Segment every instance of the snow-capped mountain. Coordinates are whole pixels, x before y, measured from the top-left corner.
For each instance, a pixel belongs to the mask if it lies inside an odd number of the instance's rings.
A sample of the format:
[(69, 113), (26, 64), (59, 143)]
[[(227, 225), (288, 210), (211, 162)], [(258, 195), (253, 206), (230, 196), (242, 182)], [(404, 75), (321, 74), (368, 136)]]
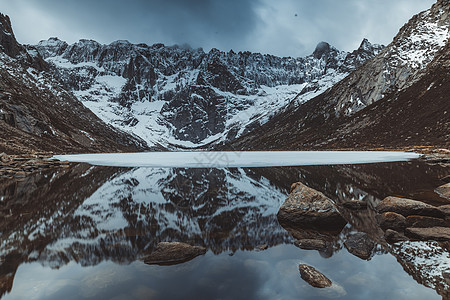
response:
[(449, 54), (450, 0), (438, 0), (430, 9), (416, 15), (405, 24), (390, 44), (380, 51), (378, 55), (364, 64), (330, 89), (307, 102), (279, 113), (259, 129), (244, 136), (226, 147), (232, 149), (288, 149), (382, 147), (393, 147), (427, 145), (448, 145), (449, 138), (448, 97), (448, 68)]
[(360, 48), (351, 53), (340, 51), (324, 42), (319, 43), (313, 54), (303, 58), (280, 57), (247, 52), (224, 52), (214, 49), (206, 53), (201, 49), (192, 49), (187, 46), (175, 46), (132, 44), (126, 41), (118, 41), (105, 46), (91, 40), (81, 40), (71, 46), (55, 37), (39, 43), (36, 48), (45, 60), (50, 64), (52, 72), (90, 109), (105, 122), (143, 138), (150, 145), (162, 145), (168, 148), (194, 148), (231, 140), (242, 135), (263, 124), (277, 111), (293, 101), (302, 103), (321, 93), (380, 52), (384, 46), (370, 44), (367, 40), (363, 41)]
[(450, 4), (448, 0), (439, 0), (431, 8), (412, 17), (399, 31), (390, 44), (365, 66), (351, 74), (341, 86), (334, 103), (336, 114), (349, 115), (383, 98), (388, 94), (404, 90), (416, 82), (424, 75), (423, 71), (436, 55), (446, 44), (449, 38), (450, 14)]

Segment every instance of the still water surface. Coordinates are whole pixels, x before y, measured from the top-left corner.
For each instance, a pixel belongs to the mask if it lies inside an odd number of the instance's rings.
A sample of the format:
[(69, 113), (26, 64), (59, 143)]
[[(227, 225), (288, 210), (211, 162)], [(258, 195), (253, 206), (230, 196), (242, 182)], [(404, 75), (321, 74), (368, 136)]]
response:
[[(443, 204), (444, 200), (432, 192), (449, 170), (439, 165), (431, 166), (418, 161), (369, 164), (322, 166), (237, 168), (129, 168), (91, 166), (87, 164), (75, 164), (68, 168), (30, 176), (22, 181), (3, 182), (0, 186), (1, 247), (0, 252), (0, 294), (3, 299), (327, 299), (440, 299), (435, 283), (426, 283), (420, 270), (412, 268), (385, 245), (374, 245), (369, 258), (362, 259), (350, 253), (343, 244), (346, 238), (359, 231), (370, 232), (373, 213), (370, 209), (348, 217), (351, 221), (336, 238), (332, 246), (320, 251), (300, 249), (293, 245), (293, 237), (277, 222), (276, 213), (287, 196), (291, 183), (300, 181), (323, 192), (337, 202), (355, 199), (368, 202), (370, 208), (387, 195), (400, 195), (426, 201), (433, 204)], [(185, 263), (171, 266), (146, 265), (143, 260), (162, 241), (178, 241), (206, 247), (209, 252)], [(298, 269), (300, 262), (312, 265), (332, 280), (335, 285), (326, 289), (315, 289), (301, 279)], [(269, 248), (261, 251), (263, 245)]]

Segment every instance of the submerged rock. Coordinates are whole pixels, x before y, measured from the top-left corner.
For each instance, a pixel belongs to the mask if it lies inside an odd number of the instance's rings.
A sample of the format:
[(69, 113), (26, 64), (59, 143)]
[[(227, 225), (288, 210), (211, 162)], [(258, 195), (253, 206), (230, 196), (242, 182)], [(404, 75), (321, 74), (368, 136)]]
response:
[(312, 286), (318, 288), (322, 288), (329, 287), (332, 285), (332, 281), (316, 269), (314, 267), (304, 264), (300, 264), (299, 267), (300, 274), (302, 279)]
[(171, 265), (183, 263), (188, 261), (207, 252), (206, 248), (198, 246), (192, 246), (188, 244), (179, 242), (160, 242), (154, 251), (143, 259), (144, 263), (149, 264), (167, 265)]
[(347, 222), (341, 215), (335, 206), (331, 199), (330, 199), (320, 192), (309, 187), (299, 182), (292, 184), (291, 192), (286, 200), (281, 207), (277, 215), (279, 221), (281, 225), (297, 226), (301, 226), (305, 228), (312, 228), (324, 230), (338, 231), (340, 232)]
[(349, 236), (347, 240), (344, 243), (347, 250), (352, 254), (360, 258), (365, 260), (369, 260), (372, 256), (373, 251), (376, 245), (370, 238), (367, 234), (362, 232), (358, 232)]
[(438, 208), (428, 204), (418, 201), (410, 199), (405, 198), (401, 198), (389, 196), (377, 205), (376, 209), (379, 213), (390, 212), (394, 212), (402, 215), (406, 217), (410, 215), (416, 215), (436, 217), (442, 218), (444, 215)]

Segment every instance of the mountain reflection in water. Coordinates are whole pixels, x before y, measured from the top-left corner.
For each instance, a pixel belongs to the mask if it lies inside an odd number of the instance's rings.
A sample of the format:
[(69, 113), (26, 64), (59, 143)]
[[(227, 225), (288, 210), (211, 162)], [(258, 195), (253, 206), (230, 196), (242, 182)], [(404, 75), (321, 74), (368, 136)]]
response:
[[(387, 195), (401, 195), (441, 205), (443, 200), (430, 191), (440, 184), (439, 179), (449, 172), (445, 167), (427, 165), (417, 161), (413, 162), (326, 166), (208, 169), (134, 168), (95, 167), (85, 164), (77, 164), (67, 168), (29, 176), (21, 181), (7, 181), (0, 183), (0, 226), (1, 230), (0, 267), (0, 296), (11, 292), (16, 271), (22, 264), (36, 262), (55, 270), (73, 262), (83, 266), (94, 266), (105, 261), (128, 264), (141, 259), (153, 251), (160, 241), (178, 241), (205, 247), (214, 254), (233, 253), (239, 250), (253, 250), (263, 245), (270, 247), (293, 242), (290, 233), (280, 226), (276, 217), (279, 208), (285, 199), (293, 182), (300, 181), (324, 193), (339, 203), (354, 199), (366, 202), (372, 207)], [(374, 220), (370, 209), (363, 212), (345, 217), (351, 221), (339, 235), (335, 237), (329, 247), (321, 252), (322, 257), (330, 257), (344, 248), (343, 241), (357, 230), (376, 236), (370, 223)], [(386, 253), (386, 249), (375, 243), (368, 259), (374, 255)]]

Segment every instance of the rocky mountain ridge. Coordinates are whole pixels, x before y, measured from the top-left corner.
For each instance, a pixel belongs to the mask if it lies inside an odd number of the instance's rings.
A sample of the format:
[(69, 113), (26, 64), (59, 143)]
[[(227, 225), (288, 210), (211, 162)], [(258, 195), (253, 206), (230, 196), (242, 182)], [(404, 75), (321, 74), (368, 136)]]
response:
[(200, 49), (192, 49), (188, 47), (138, 44), (134, 45), (126, 41), (118, 41), (105, 46), (91, 40), (81, 40), (71, 46), (55, 37), (36, 45), (36, 49), (49, 64), (53, 74), (62, 80), (66, 88), (71, 91), (89, 108), (107, 123), (138, 135), (152, 145), (162, 145), (170, 149), (194, 148), (231, 140), (265, 123), (273, 113), (287, 105), (295, 98), (295, 103), (302, 103), (325, 90), (380, 52), (383, 47), (364, 40), (359, 48), (351, 53), (340, 51), (324, 42), (319, 43), (313, 54), (304, 58), (280, 57), (247, 52), (224, 52), (214, 49), (207, 53)]
[(265, 149), (362, 148), (396, 148), (416, 146), (435, 146), (448, 147), (450, 128), (448, 113), (448, 81), (450, 8), (449, 0), (439, 0), (430, 9), (415, 16), (402, 28), (392, 42), (376, 56), (326, 92), (303, 104), (280, 113), (262, 127), (230, 144), (226, 148), (239, 149)]

